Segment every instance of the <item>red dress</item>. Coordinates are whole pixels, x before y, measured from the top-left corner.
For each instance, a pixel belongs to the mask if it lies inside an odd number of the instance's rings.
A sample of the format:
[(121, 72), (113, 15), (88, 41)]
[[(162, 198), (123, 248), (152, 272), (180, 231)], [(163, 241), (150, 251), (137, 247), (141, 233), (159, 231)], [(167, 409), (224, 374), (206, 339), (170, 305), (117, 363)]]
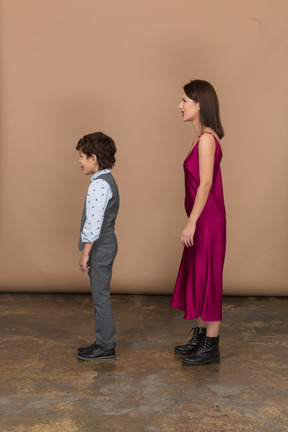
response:
[[(186, 311), (184, 319), (190, 320), (201, 317), (203, 321), (209, 322), (222, 320), (223, 269), (226, 245), (226, 220), (220, 164), (222, 157), (222, 151), (219, 142), (213, 134), (215, 140), (216, 150), (215, 148), (214, 162), (213, 181), (206, 204), (197, 222), (194, 237), (194, 244), (191, 248), (184, 247), (182, 258), (170, 306)], [(190, 216), (200, 182), (199, 173), (198, 141), (184, 162), (185, 182), (185, 207), (188, 218)]]

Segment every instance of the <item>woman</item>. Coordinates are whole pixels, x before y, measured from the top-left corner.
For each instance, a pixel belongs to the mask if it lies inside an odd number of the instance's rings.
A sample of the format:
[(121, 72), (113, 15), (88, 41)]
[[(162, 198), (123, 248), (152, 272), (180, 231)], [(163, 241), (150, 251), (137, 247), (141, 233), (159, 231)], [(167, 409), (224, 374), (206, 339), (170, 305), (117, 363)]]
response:
[(206, 81), (200, 80), (194, 80), (184, 86), (184, 93), (179, 108), (184, 122), (192, 122), (196, 135), (191, 148), (184, 162), (185, 182), (185, 207), (188, 218), (187, 224), (182, 232), (181, 239), (184, 249), (174, 291), (170, 305), (185, 311), (184, 319), (191, 320), (196, 318), (196, 325), (192, 339), (185, 345), (176, 346), (174, 350), (175, 354), (188, 355), (181, 360), (184, 365), (200, 365), (210, 363), (216, 363), (220, 362), (219, 343), (219, 329), (222, 318), (222, 279), (226, 242), (226, 221), (220, 165), (222, 154), (220, 140), (224, 135), (223, 129), (220, 118), (218, 98), (212, 85)]

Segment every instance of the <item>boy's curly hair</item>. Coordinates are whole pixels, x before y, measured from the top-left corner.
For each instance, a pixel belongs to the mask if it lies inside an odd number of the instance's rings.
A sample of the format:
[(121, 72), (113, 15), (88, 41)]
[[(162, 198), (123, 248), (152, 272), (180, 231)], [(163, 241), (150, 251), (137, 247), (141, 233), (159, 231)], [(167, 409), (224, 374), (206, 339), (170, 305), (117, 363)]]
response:
[(101, 132), (96, 132), (83, 136), (79, 141), (76, 147), (76, 151), (82, 151), (87, 157), (91, 157), (94, 153), (96, 155), (99, 167), (100, 170), (104, 169), (111, 168), (115, 165), (115, 154), (117, 150), (113, 139)]

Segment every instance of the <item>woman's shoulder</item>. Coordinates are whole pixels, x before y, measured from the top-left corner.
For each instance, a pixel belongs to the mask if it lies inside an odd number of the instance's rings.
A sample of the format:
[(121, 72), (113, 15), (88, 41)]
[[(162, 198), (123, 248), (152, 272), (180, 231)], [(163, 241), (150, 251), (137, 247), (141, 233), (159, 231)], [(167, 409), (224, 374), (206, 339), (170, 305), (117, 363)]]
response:
[(205, 140), (205, 139), (209, 141), (210, 140), (211, 142), (214, 138), (215, 139), (219, 142), (220, 142), (220, 139), (218, 135), (215, 131), (211, 130), (203, 132), (199, 138), (199, 140)]
[(201, 148), (208, 147), (213, 148), (215, 151), (215, 148), (219, 147), (222, 153), (222, 148), (220, 139), (218, 135), (213, 131), (206, 131), (200, 136), (199, 141), (199, 146), (203, 147)]
[(215, 139), (214, 134), (213, 134), (209, 132), (204, 132), (199, 138), (198, 143), (198, 147), (201, 148), (206, 149), (204, 148), (209, 149), (209, 148), (214, 150), (215, 148)]

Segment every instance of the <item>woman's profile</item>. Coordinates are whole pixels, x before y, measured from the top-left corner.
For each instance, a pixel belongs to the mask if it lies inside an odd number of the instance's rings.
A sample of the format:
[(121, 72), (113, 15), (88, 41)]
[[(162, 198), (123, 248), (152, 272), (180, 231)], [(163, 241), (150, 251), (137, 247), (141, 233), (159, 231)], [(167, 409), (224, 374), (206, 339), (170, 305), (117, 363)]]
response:
[(184, 319), (189, 320), (196, 319), (196, 325), (193, 336), (186, 345), (177, 345), (174, 350), (175, 354), (185, 355), (181, 362), (185, 365), (201, 365), (209, 363), (216, 363), (220, 362), (219, 341), (219, 330), (222, 313), (223, 270), (226, 244), (226, 220), (220, 164), (222, 157), (222, 150), (220, 141), (224, 134), (220, 118), (218, 97), (213, 87), (209, 82), (201, 80), (193, 80), (184, 86), (184, 93), (179, 107), (184, 122), (192, 122), (196, 135), (189, 152), (184, 162), (185, 184), (185, 208), (188, 218), (187, 223), (181, 235), (181, 241), (184, 247), (183, 253), (171, 302), (171, 306), (185, 311)]

